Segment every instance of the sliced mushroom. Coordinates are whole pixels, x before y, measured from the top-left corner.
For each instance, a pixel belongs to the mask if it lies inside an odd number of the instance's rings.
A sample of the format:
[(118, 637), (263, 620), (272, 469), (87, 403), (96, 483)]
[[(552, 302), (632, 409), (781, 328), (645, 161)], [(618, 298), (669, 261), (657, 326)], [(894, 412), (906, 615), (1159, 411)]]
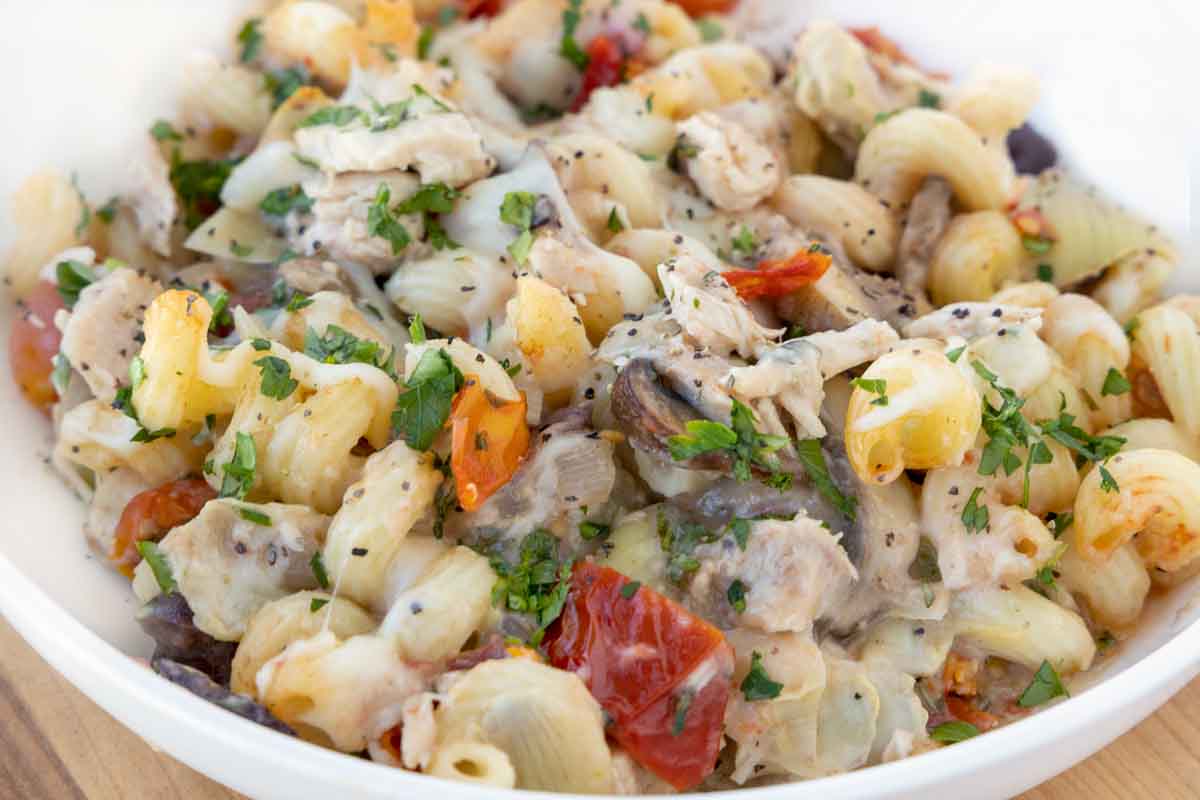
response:
[(138, 611), (136, 619), (143, 631), (155, 641), (154, 660), (165, 659), (202, 672), (218, 684), (225, 687), (229, 684), (232, 660), (238, 643), (220, 641), (198, 629), (194, 624), (192, 611), (183, 595), (177, 592), (155, 596)]
[(910, 204), (898, 251), (896, 275), (905, 291), (925, 299), (928, 269), (935, 249), (952, 217), (951, 201), (953, 193), (950, 185), (945, 179), (935, 176), (926, 178)]
[(802, 325), (806, 331), (844, 330), (864, 320), (883, 316), (848, 268), (834, 263), (817, 282), (803, 288), (780, 300), (776, 309), (780, 316), (789, 322)]
[(201, 671), (167, 658), (155, 658), (151, 665), (160, 676), (205, 700), (245, 719), (281, 733), (292, 736), (296, 735), (294, 730), (274, 716), (265, 708), (244, 695), (234, 693), (216, 683)]
[[(667, 440), (672, 436), (685, 433), (687, 422), (703, 418), (693, 407), (664, 385), (652, 362), (646, 358), (632, 359), (620, 372), (612, 388), (611, 400), (613, 415), (633, 447), (667, 461), (671, 460)], [(677, 464), (688, 469), (728, 470), (732, 464), (730, 458), (726, 453), (710, 452)]]

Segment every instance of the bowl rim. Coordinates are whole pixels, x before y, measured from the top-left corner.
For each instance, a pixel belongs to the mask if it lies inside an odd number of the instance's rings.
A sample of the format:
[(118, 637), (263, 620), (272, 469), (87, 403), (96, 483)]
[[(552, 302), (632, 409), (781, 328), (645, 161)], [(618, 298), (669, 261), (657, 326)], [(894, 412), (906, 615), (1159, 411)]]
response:
[[(180, 761), (204, 772), (188, 743), (198, 739), (219, 750), (236, 750), (241, 760), (252, 760), (263, 775), (281, 771), (315, 785), (361, 786), (365, 797), (395, 797), (436, 786), (459, 798), (581, 797), (580, 795), (512, 790), (444, 780), (344, 755), (275, 732), (227, 712), (162, 679), (83, 625), (22, 573), (7, 557), (0, 553), (0, 612), (42, 657), (87, 696), (128, 727), (126, 708), (143, 706), (142, 712), (158, 714), (176, 734), (168, 737), (137, 727), (136, 732)], [(1013, 759), (1032, 754), (1063, 739), (1079, 735), (1124, 707), (1137, 710), (1123, 719), (1131, 727), (1155, 709), (1144, 701), (1175, 690), (1200, 672), (1200, 620), (1195, 620), (1147, 655), (1115, 675), (1092, 686), (1079, 695), (978, 738), (892, 762), (828, 777), (774, 785), (682, 796), (756, 800), (808, 797), (855, 797), (883, 786), (900, 787), (909, 792), (975, 772), (990, 761)], [(108, 689), (102, 696), (89, 690), (100, 685)]]

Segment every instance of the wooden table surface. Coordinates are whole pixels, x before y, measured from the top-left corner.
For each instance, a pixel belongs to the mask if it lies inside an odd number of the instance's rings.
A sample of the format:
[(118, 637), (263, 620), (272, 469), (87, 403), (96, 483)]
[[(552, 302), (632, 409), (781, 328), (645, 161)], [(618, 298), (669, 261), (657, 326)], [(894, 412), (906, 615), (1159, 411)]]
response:
[[(236, 800), (241, 797), (149, 747), (68, 684), (19, 638), (0, 616), (0, 800)], [(1022, 800), (1185, 800), (1200, 797), (1200, 683), (1198, 679), (1165, 707), (1101, 753), (1024, 796)]]

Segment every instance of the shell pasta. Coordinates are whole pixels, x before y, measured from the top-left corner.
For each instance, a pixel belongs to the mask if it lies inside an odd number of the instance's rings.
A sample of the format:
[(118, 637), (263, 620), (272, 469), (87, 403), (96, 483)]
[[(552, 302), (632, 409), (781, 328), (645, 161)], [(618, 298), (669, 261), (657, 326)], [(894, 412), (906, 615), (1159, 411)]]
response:
[(1136, 631), (1163, 594), (1200, 575), (1200, 296), (1163, 297), (1182, 253), (1156, 228), (1057, 166), (1054, 145), (1028, 123), (1040, 100), (1036, 74), (993, 65), (960, 77), (926, 69), (882, 32), (813, 17), (792, 35), (728, 0), (267, 0), (232, 30), (229, 52), (196, 57), (175, 115), (151, 121), (130, 160), (136, 181), (102, 204), (55, 172), (29, 177), (11, 204), (18, 234), (2, 260), (15, 307), (9, 346), (15, 386), (51, 420), (50, 462), (87, 506), (85, 534), (96, 560), (128, 578), (138, 622), (156, 644), (149, 665), (163, 677), (271, 730), (395, 770), (485, 787), (578, 794), (669, 794), (813, 780), (944, 748), (1062, 701)]

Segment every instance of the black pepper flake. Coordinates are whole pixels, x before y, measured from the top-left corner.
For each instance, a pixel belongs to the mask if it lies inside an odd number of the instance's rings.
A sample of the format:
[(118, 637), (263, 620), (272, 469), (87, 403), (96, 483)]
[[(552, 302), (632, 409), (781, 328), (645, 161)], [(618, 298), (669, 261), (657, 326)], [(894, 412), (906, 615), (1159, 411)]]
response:
[(637, 328), (630, 328), (627, 333), (628, 336), (633, 337), (637, 335)]
[(247, 551), (247, 547), (244, 543), (239, 541), (235, 545), (235, 552), (240, 555), (244, 555)]
[(410, 610), (413, 615), (418, 615), (422, 613), (424, 609), (422, 605), (418, 602), (413, 601), (410, 606)]
[(475, 358), (476, 362), (480, 363), (484, 363), (486, 360), (485, 356), (481, 353), (478, 353)]
[(367, 548), (356, 547), (351, 549), (351, 553), (353, 556), (360, 557), (366, 556), (369, 553)]
[(406, 480), (402, 483), (402, 487), (401, 487), (403, 491), (409, 491), (411, 486), (410, 482)]
[(1001, 308), (997, 308), (992, 312), (991, 316), (995, 318), (1000, 318), (1003, 312)]
[(589, 386), (584, 393), (584, 397), (589, 400), (594, 399), (595, 395), (595, 389)]
[(957, 319), (963, 319), (967, 318), (970, 314), (970, 310), (964, 307), (955, 308), (952, 312), (952, 316)]

